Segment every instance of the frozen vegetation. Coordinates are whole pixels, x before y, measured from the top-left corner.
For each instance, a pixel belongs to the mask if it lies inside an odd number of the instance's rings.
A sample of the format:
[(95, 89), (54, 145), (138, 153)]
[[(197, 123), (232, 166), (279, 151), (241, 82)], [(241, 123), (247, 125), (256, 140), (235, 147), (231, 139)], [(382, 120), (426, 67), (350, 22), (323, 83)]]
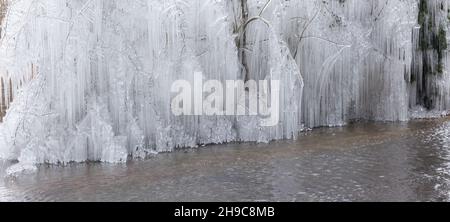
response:
[[(450, 17), (449, 0), (33, 0), (0, 0), (1, 8), (0, 72), (1, 86), (0, 117), (6, 114), (0, 124), (0, 158), (18, 160), (19, 164), (10, 168), (11, 173), (32, 167), (37, 163), (60, 164), (87, 161), (123, 162), (130, 158), (143, 158), (159, 152), (169, 152), (176, 148), (240, 141), (266, 142), (277, 139), (293, 139), (302, 129), (323, 126), (339, 126), (355, 120), (405, 121), (412, 117), (419, 117), (428, 110), (437, 113), (442, 113), (450, 108), (450, 75), (448, 71), (447, 38)], [(281, 106), (280, 124), (274, 127), (260, 127), (258, 116), (172, 116), (170, 85), (179, 78), (193, 82), (194, 72), (202, 72), (205, 79), (230, 80), (280, 80), (282, 85), (279, 101)]]

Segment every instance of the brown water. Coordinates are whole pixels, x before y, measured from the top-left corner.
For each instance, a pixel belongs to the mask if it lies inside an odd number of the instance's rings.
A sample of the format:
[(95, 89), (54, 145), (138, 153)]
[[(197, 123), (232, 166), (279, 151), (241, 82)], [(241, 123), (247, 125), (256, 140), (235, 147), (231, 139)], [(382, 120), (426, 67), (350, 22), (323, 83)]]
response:
[(123, 165), (99, 164), (76, 164), (65, 167), (41, 165), (36, 173), (20, 175), (16, 178), (5, 177), (4, 172), (10, 163), (0, 162), (0, 201), (7, 201), (448, 201), (450, 196), (450, 118), (444, 119), (415, 121), (407, 123), (361, 123), (341, 128), (324, 128), (305, 133), (296, 141), (284, 141), (267, 144), (234, 144), (218, 146), (211, 146), (198, 149), (159, 155), (146, 161), (136, 161)]

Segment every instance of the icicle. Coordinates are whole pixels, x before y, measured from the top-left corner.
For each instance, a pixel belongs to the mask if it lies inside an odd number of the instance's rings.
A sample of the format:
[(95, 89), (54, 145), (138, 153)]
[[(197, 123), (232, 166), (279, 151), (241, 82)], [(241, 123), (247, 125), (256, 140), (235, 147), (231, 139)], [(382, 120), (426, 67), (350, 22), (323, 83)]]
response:
[[(180, 148), (237, 141), (267, 142), (274, 139), (295, 138), (304, 127), (335, 126), (361, 119), (389, 121), (403, 121), (409, 119), (408, 112), (423, 95), (433, 94), (433, 106), (439, 110), (448, 109), (450, 104), (450, 90), (447, 53), (423, 52), (416, 50), (420, 46), (421, 30), (418, 26), (420, 12), (418, 1), (386, 0), (348, 0), (344, 1), (294, 0), (102, 0), (88, 1), (54, 0), (38, 1), (17, 0), (8, 5), (7, 12), (1, 11), (0, 74), (2, 81), (0, 88), (0, 116), (6, 115), (0, 127), (0, 158), (20, 160), (23, 165), (10, 170), (28, 169), (31, 163), (61, 163), (89, 161), (124, 162), (130, 157), (139, 158)], [(277, 125), (272, 127), (261, 124), (265, 115), (247, 116), (174, 116), (171, 111), (171, 84), (180, 79), (194, 84), (198, 72), (203, 73), (203, 80), (216, 80), (225, 85), (228, 80), (254, 81), (277, 80), (281, 83), (279, 93), (280, 117)], [(432, 0), (426, 17), (435, 21), (433, 34), (448, 30), (448, 1)], [(426, 61), (442, 65), (442, 77), (428, 78), (425, 85), (418, 84), (424, 77), (423, 65)], [(268, 96), (268, 92), (247, 90), (236, 102), (241, 105), (251, 98)], [(247, 103), (243, 108), (250, 110)]]

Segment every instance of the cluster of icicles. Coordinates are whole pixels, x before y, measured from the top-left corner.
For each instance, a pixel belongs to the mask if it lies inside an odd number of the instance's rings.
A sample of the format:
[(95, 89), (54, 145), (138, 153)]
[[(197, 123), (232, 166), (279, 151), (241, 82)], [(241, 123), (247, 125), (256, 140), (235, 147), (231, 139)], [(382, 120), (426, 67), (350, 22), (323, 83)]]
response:
[[(37, 163), (60, 164), (87, 161), (124, 162), (130, 158), (144, 158), (157, 152), (169, 152), (176, 148), (240, 141), (267, 142), (273, 140), (294, 138), (305, 128), (342, 125), (357, 119), (399, 121), (408, 120), (413, 88), (409, 80), (414, 52), (413, 30), (417, 28), (417, 0), (345, 0), (135, 0), (9, 0), (6, 15), (2, 22), (0, 49), (0, 75), (7, 83), (2, 88), (2, 107), (9, 107), (0, 126), (0, 158), (18, 160), (19, 164), (12, 167), (11, 172), (27, 169)], [(171, 86), (174, 81), (182, 79), (192, 82), (196, 72), (202, 72), (205, 79), (225, 80), (280, 80), (280, 123), (275, 127), (261, 127), (259, 116), (174, 116), (171, 112)], [(440, 80), (442, 105), (450, 100), (445, 80)], [(449, 3), (441, 0), (446, 11)]]

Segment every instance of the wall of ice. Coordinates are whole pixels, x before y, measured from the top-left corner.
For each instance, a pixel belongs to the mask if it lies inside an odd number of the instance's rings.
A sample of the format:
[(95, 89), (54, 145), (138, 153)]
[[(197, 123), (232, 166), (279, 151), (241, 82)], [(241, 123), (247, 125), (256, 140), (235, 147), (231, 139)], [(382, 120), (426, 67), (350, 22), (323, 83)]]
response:
[[(91, 161), (124, 162), (128, 157), (143, 158), (154, 153), (171, 151), (178, 147), (193, 147), (203, 144), (249, 141), (265, 142), (276, 139), (294, 138), (304, 127), (336, 126), (360, 119), (390, 121), (408, 120), (410, 107), (425, 106), (424, 95), (433, 95), (433, 106), (426, 107), (445, 111), (450, 104), (447, 50), (422, 49), (418, 46), (424, 38), (418, 21), (421, 11), (420, 0), (160, 0), (9, 0), (1, 26), (0, 54), (1, 100), (0, 107), (8, 108), (4, 119), (0, 126), (0, 158), (15, 159), (24, 164)], [(257, 80), (272, 79), (281, 81), (280, 103), (282, 112), (278, 126), (265, 128), (260, 125), (261, 116), (172, 116), (170, 86), (175, 80), (182, 79), (193, 82), (195, 72), (202, 72), (205, 79), (230, 80)], [(437, 33), (448, 30), (448, 0), (430, 0), (425, 18)], [(440, 61), (440, 73), (423, 81), (421, 76), (429, 76), (422, 70), (427, 60)]]
[(447, 31), (449, 27), (450, 15), (450, 11), (448, 8), (448, 1), (436, 1), (419, 0), (419, 9), (418, 20), (419, 26), (413, 30), (413, 57), (412, 74), (410, 78), (411, 85), (411, 95), (410, 97), (411, 103), (415, 103), (429, 109), (444, 110), (449, 108), (449, 85), (447, 80), (450, 78), (446, 69), (448, 66), (448, 59), (447, 52), (448, 48), (447, 35)]

